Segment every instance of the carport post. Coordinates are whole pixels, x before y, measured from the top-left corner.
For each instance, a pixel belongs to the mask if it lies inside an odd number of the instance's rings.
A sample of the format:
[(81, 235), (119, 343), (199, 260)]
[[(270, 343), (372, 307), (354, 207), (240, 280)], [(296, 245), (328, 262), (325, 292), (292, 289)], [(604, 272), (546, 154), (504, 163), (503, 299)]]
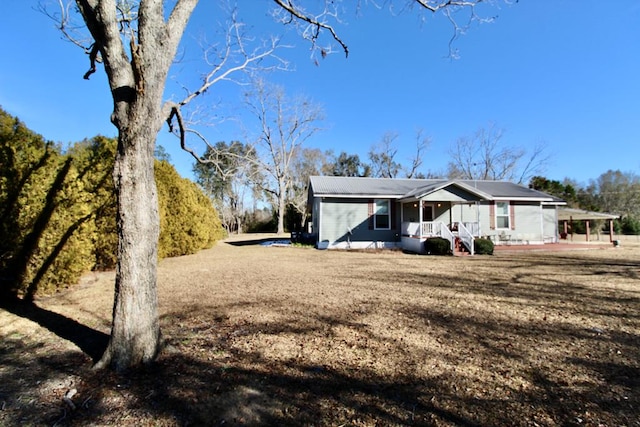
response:
[(573, 221), (573, 216), (570, 216), (570, 221), (571, 237), (571, 241), (573, 241), (574, 230)]
[(613, 232), (613, 219), (610, 219), (609, 222), (609, 230), (610, 242), (612, 243), (614, 239)]
[(586, 240), (587, 242), (590, 241), (590, 220), (586, 220), (585, 222), (586, 230)]

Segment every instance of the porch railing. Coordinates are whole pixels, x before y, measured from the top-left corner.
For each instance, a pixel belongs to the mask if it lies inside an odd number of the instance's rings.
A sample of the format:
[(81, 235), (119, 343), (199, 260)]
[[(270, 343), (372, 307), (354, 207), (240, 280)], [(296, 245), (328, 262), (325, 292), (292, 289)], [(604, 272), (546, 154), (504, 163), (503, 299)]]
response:
[(402, 222), (402, 234), (409, 236), (417, 236), (426, 237), (441, 236), (442, 231), (440, 230), (446, 229), (448, 230), (445, 224), (441, 222)]
[(462, 222), (461, 224), (467, 229), (469, 233), (470, 233), (474, 236), (480, 236), (480, 226), (478, 222)]
[(404, 222), (402, 225), (402, 234), (408, 236), (419, 236), (424, 238), (431, 237), (441, 237), (447, 239), (450, 243), (452, 252), (454, 250), (455, 244), (455, 236), (443, 222), (436, 221), (434, 222), (424, 222), (420, 223), (416, 222)]
[(441, 222), (437, 224), (439, 224), (439, 232), (438, 236), (447, 239), (450, 243), (450, 248), (452, 252), (455, 250), (455, 237), (451, 230), (443, 223)]
[(430, 222), (422, 222), (421, 225), (421, 236), (430, 236), (437, 235), (437, 230), (436, 232), (437, 224), (438, 223)]
[(459, 222), (458, 227), (458, 237), (467, 248), (472, 256), (474, 254), (474, 236), (471, 231), (467, 228), (465, 224)]

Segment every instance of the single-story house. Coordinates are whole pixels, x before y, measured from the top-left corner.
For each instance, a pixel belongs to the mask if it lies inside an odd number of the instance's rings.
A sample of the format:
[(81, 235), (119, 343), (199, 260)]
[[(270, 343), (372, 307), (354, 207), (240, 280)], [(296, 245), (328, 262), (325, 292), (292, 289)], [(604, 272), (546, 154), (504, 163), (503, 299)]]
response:
[(308, 191), (308, 210), (311, 214), (310, 230), (315, 236), (318, 248), (397, 248), (418, 253), (424, 253), (424, 241), (431, 237), (441, 237), (450, 241), (452, 251), (463, 250), (474, 254), (474, 238), (481, 237), (491, 239), (496, 245), (517, 244), (539, 245), (557, 242), (559, 237), (558, 222), (558, 208), (566, 203), (551, 195), (510, 182), (483, 180), (399, 179), (321, 176), (311, 176)]

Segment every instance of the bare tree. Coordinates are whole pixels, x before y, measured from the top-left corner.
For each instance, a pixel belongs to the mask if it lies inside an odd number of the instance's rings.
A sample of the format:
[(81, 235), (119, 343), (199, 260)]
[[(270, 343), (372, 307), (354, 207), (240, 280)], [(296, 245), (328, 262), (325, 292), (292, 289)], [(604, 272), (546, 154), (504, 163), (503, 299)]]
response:
[(424, 131), (421, 129), (417, 129), (415, 139), (416, 144), (414, 157), (412, 158), (410, 163), (410, 167), (405, 168), (405, 174), (407, 178), (417, 178), (423, 176), (419, 171), (419, 169), (422, 165), (424, 160), (424, 151), (428, 148), (431, 143), (431, 138), (424, 135)]
[(397, 178), (400, 172), (403, 172), (405, 177), (410, 178), (414, 178), (419, 174), (418, 170), (423, 162), (424, 152), (430, 143), (430, 137), (424, 137), (422, 129), (416, 132), (416, 150), (414, 156), (409, 159), (410, 166), (405, 166), (397, 161), (396, 157), (398, 153), (397, 140), (400, 134), (393, 132), (386, 132), (379, 143), (371, 147), (369, 154), (370, 165), (373, 176), (383, 178)]
[[(228, 79), (239, 71), (253, 67), (272, 55), (277, 45), (276, 39), (254, 50), (244, 36), (242, 24), (232, 20), (224, 37), (220, 41), (218, 55), (208, 56), (209, 71), (202, 76), (199, 86), (190, 89), (182, 100), (172, 102), (163, 99), (167, 77), (186, 27), (199, 0), (75, 0), (75, 8), (67, 0), (58, 0), (59, 12), (50, 15), (57, 19), (61, 33), (84, 49), (89, 57), (89, 68), (84, 77), (88, 79), (98, 68), (98, 63), (104, 67), (113, 101), (111, 120), (118, 131), (118, 149), (113, 173), (118, 202), (117, 226), (119, 238), (112, 328), (109, 344), (97, 367), (112, 366), (119, 370), (153, 361), (160, 350), (160, 335), (156, 279), (159, 218), (153, 169), (155, 140), (164, 123), (179, 136), (181, 146), (195, 156), (200, 157), (186, 144), (187, 128), (182, 118), (182, 108), (218, 83)], [(315, 2), (304, 0), (273, 0), (280, 17), (287, 24), (300, 25), (301, 35), (312, 42), (323, 57), (328, 49), (319, 47), (321, 37), (338, 44), (344, 53), (348, 53), (348, 47), (333, 28), (339, 16), (338, 1)], [(474, 8), (483, 0), (405, 0), (409, 3), (429, 12), (443, 11), (449, 18), (456, 10), (465, 9), (475, 16)], [(77, 29), (89, 30), (87, 38), (77, 37)], [(83, 25), (74, 25), (73, 18), (79, 14)], [(320, 7), (320, 11), (306, 10), (304, 5)]]
[(289, 193), (287, 197), (287, 203), (291, 205), (302, 217), (302, 223), (298, 225), (303, 227), (307, 212), (307, 195), (309, 180), (309, 176), (322, 175), (324, 170), (328, 168), (328, 153), (323, 152), (319, 149), (304, 148), (304, 147), (295, 151), (292, 161), (290, 178)]
[(395, 142), (399, 135), (395, 132), (386, 132), (382, 137), (379, 143), (372, 146), (368, 154), (373, 176), (381, 178), (396, 178), (402, 166), (395, 160), (398, 150)]
[(305, 97), (300, 97), (292, 99), (287, 98), (282, 87), (268, 84), (261, 80), (257, 80), (254, 86), (254, 90), (248, 93), (246, 99), (250, 110), (259, 122), (259, 134), (256, 144), (257, 158), (258, 164), (266, 179), (257, 183), (271, 199), (277, 211), (277, 234), (284, 233), (284, 218), (289, 187), (291, 183), (292, 163), (296, 154), (307, 140), (320, 130), (318, 123), (324, 117), (321, 108)]
[(541, 172), (548, 158), (545, 154), (545, 148), (543, 144), (537, 144), (529, 154), (524, 148), (515, 146), (511, 147), (504, 145), (503, 140), (504, 130), (491, 124), (488, 129), (482, 128), (478, 129), (473, 137), (460, 137), (449, 151), (451, 160), (448, 165), (448, 178), (488, 180), (506, 180), (520, 183), (527, 182), (533, 175)]
[(208, 146), (203, 156), (203, 161), (195, 163), (193, 170), (196, 177), (196, 181), (213, 202), (221, 218), (222, 223), (228, 233), (242, 233), (242, 221), (245, 211), (244, 201), (249, 192), (253, 192), (250, 184), (258, 173), (255, 167), (255, 152), (251, 146), (234, 140), (229, 144), (220, 141), (213, 146)]

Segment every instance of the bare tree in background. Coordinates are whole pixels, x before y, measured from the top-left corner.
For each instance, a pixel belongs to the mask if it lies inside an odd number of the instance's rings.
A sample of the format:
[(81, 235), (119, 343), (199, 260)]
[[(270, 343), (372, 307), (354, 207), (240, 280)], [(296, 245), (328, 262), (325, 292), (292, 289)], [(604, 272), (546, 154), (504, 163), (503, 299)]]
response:
[(398, 150), (395, 142), (399, 135), (394, 132), (388, 132), (384, 134), (379, 143), (372, 146), (369, 152), (369, 158), (373, 177), (384, 178), (396, 178), (401, 169), (401, 165), (395, 160)]
[[(113, 173), (118, 203), (117, 224), (119, 242), (118, 247), (113, 320), (109, 344), (97, 367), (110, 366), (120, 370), (147, 363), (155, 359), (161, 347), (156, 280), (159, 225), (157, 194), (154, 178), (154, 159), (155, 143), (158, 133), (165, 124), (179, 136), (181, 147), (199, 157), (186, 143), (188, 130), (182, 117), (183, 108), (216, 85), (241, 71), (255, 66), (272, 56), (278, 42), (275, 38), (263, 45), (255, 46), (244, 36), (244, 26), (231, 18), (226, 33), (217, 41), (220, 49), (205, 59), (209, 71), (204, 73), (198, 86), (187, 89), (185, 97), (177, 101), (164, 100), (166, 82), (184, 32), (199, 1), (195, 0), (78, 0), (74, 2), (58, 0), (59, 12), (48, 14), (57, 20), (61, 33), (88, 53), (89, 66), (84, 76), (87, 80), (101, 65), (105, 71), (113, 101), (111, 120), (118, 131), (118, 149)], [(337, 1), (275, 0), (275, 15), (287, 25), (299, 25), (300, 34), (312, 43), (314, 50), (324, 56), (332, 50), (325, 47), (337, 44), (342, 52), (348, 55), (348, 48), (334, 28), (347, 5)], [(471, 21), (477, 21), (475, 9), (483, 0), (407, 0), (403, 2), (428, 12), (442, 12), (452, 21), (455, 35), (461, 33), (454, 14), (461, 10), (467, 10)], [(80, 18), (81, 24), (74, 23), (74, 18)]]
[(403, 172), (406, 178), (413, 178), (418, 177), (418, 170), (423, 163), (424, 152), (430, 143), (430, 138), (423, 136), (423, 130), (418, 130), (416, 134), (416, 150), (414, 155), (410, 160), (410, 166), (407, 167), (398, 162), (397, 158), (398, 150), (398, 145), (397, 140), (400, 134), (393, 132), (388, 132), (384, 134), (379, 143), (371, 147), (369, 154), (370, 165), (372, 172), (372, 176), (382, 178), (397, 178), (399, 173)]
[(228, 233), (242, 233), (243, 226), (242, 221), (245, 211), (244, 201), (249, 193), (253, 193), (251, 183), (257, 181), (256, 177), (259, 173), (255, 166), (255, 152), (253, 148), (238, 141), (234, 141), (229, 144), (223, 142), (219, 142), (212, 146), (208, 146), (203, 156), (203, 161), (195, 164), (193, 168), (197, 183), (210, 198), (219, 214), (223, 225)]
[(277, 234), (284, 234), (284, 218), (288, 193), (292, 177), (293, 160), (305, 142), (320, 130), (319, 123), (323, 118), (323, 113), (320, 107), (305, 97), (300, 97), (291, 99), (287, 98), (282, 87), (268, 84), (261, 80), (257, 80), (254, 86), (254, 90), (246, 95), (248, 108), (258, 120), (259, 126), (259, 135), (255, 144), (257, 155), (258, 166), (263, 172), (264, 180), (256, 183), (268, 196), (277, 210)]
[(287, 197), (287, 203), (291, 205), (301, 216), (303, 222), (298, 226), (303, 227), (307, 214), (307, 202), (309, 179), (310, 176), (322, 175), (324, 171), (328, 168), (328, 154), (319, 149), (305, 148), (303, 147), (295, 151), (292, 161), (290, 178), (289, 193)]
[(415, 142), (416, 144), (414, 157), (411, 160), (410, 167), (405, 168), (405, 174), (407, 178), (423, 178), (425, 175), (418, 171), (422, 165), (424, 161), (424, 153), (431, 143), (431, 137), (425, 136), (423, 129), (419, 129), (416, 131)]
[(530, 152), (520, 147), (506, 146), (503, 141), (504, 131), (493, 124), (486, 129), (481, 127), (472, 137), (460, 137), (449, 151), (450, 159), (448, 166), (448, 178), (479, 180), (506, 180), (521, 184), (528, 181), (531, 177), (542, 172), (545, 164), (550, 158), (545, 152), (544, 144), (536, 144)]

